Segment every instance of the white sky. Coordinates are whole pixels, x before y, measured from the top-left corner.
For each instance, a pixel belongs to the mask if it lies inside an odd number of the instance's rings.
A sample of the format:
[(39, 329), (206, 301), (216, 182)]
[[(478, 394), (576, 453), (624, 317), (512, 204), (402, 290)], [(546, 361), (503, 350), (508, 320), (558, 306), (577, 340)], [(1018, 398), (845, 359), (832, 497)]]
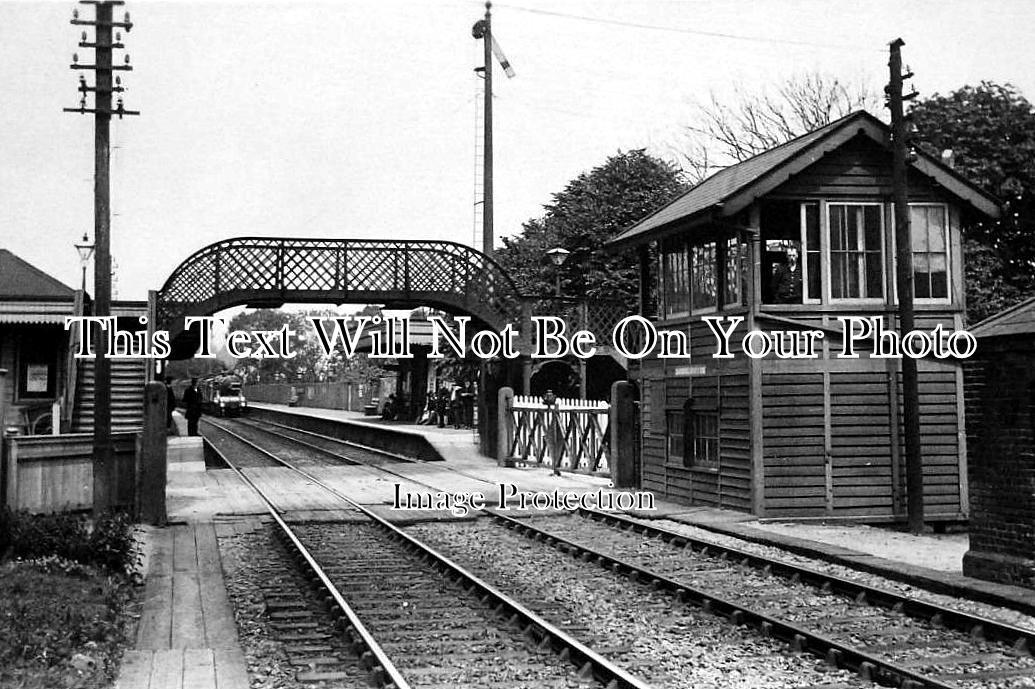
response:
[[(244, 235), (473, 240), (477, 98), (481, 83), (471, 70), (481, 62), (481, 43), (471, 37), (471, 26), (484, 13), (482, 2), (460, 0), (333, 3), (129, 2), (134, 28), (122, 37), (135, 69), (124, 76), (126, 107), (143, 113), (112, 125), (112, 223), (118, 299), (145, 299), (189, 253), (220, 239)], [(496, 236), (514, 233), (572, 178), (620, 150), (643, 147), (670, 158), (693, 101), (738, 85), (747, 90), (816, 68), (879, 90), (887, 79), (886, 42), (900, 35), (922, 96), (986, 79), (1012, 83), (1035, 98), (1035, 3), (966, 1), (609, 1), (517, 0), (493, 4), (493, 29), (518, 75), (512, 81), (495, 71)], [(80, 28), (69, 25), (73, 2), (0, 2), (0, 245), (74, 287), (81, 274), (74, 245), (86, 230), (92, 238), (92, 118), (60, 111), (78, 104), (77, 77), (68, 67), (73, 51), (92, 64), (92, 50), (77, 48)]]

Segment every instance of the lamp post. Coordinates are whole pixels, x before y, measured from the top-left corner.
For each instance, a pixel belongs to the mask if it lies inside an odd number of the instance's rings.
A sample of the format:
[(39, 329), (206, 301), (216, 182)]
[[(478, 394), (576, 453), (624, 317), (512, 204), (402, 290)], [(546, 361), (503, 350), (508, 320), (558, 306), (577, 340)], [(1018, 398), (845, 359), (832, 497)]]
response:
[[(555, 267), (555, 297), (561, 299), (561, 277), (562, 267), (569, 257), (571, 252), (561, 247), (556, 247), (545, 252)], [(580, 399), (586, 399), (586, 362), (584, 358), (578, 357), (579, 375), (579, 391)]]
[(569, 256), (570, 252), (560, 247), (556, 247), (547, 251), (546, 254), (549, 258), (555, 267), (555, 296), (559, 298), (561, 295), (561, 268)]
[(74, 244), (81, 262), (82, 278), (81, 288), (85, 293), (86, 281), (86, 273), (88, 263), (94, 252), (95, 245), (89, 242), (88, 234), (84, 232), (81, 244)]

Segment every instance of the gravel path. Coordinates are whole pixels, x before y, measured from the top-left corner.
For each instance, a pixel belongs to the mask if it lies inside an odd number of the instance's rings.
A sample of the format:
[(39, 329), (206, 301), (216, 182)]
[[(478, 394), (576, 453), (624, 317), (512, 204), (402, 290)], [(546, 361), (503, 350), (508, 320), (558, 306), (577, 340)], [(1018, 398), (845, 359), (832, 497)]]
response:
[(966, 533), (913, 535), (884, 528), (861, 525), (847, 526), (801, 523), (746, 522), (742, 525), (777, 534), (836, 545), (896, 561), (946, 572), (962, 574), (962, 559), (969, 546), (969, 538)]
[(761, 638), (747, 629), (735, 627), (724, 620), (674, 602), (672, 598), (554, 550), (485, 521), (471, 523), (419, 524), (408, 530), (509, 593), (552, 622), (570, 630), (574, 636), (659, 688), (669, 688), (778, 689), (807, 686), (826, 687), (868, 687), (852, 673), (833, 669), (809, 655), (790, 653), (782, 643)]

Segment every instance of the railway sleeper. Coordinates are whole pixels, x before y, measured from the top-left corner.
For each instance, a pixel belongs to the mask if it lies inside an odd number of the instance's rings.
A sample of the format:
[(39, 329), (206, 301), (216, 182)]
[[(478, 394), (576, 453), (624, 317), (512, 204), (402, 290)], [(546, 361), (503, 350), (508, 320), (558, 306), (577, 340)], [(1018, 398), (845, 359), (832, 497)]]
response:
[[(875, 659), (869, 660), (864, 657), (854, 657), (850, 663), (864, 681), (900, 687), (918, 684), (918, 680), (909, 676), (908, 670), (891, 665), (886, 665)], [(830, 655), (827, 651), (840, 651), (838, 643), (819, 637), (814, 638), (815, 646), (803, 632), (790, 632), (790, 636), (784, 637), (788, 630), (784, 630), (779, 634), (797, 651), (810, 651), (826, 658), (830, 658), (839, 663), (847, 663), (844, 654)], [(637, 565), (620, 561), (611, 556), (598, 553), (601, 561), (605, 568), (620, 574), (625, 572), (630, 576), (639, 570), (649, 581), (653, 575)], [(696, 592), (695, 596), (698, 600), (698, 605), (706, 611), (711, 612), (716, 604), (713, 600)], [(763, 633), (774, 631), (772, 623), (758, 619), (752, 615), (752, 620), (762, 627)], [(745, 618), (729, 613), (729, 603), (723, 602), (721, 606), (726, 612), (726, 616), (739, 622)], [(683, 591), (674, 580), (667, 580), (664, 587), (671, 590)], [(800, 581), (800, 574), (795, 573), (789, 578), (793, 581)], [(589, 546), (574, 544), (588, 551)], [(865, 621), (872, 624), (872, 618)]]

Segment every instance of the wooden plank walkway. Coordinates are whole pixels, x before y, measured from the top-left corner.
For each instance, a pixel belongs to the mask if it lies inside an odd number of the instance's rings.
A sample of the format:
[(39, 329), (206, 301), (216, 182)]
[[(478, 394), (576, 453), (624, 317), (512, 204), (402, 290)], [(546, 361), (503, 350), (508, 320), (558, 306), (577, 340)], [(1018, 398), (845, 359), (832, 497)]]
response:
[(210, 521), (172, 526), (151, 532), (152, 548), (146, 581), (143, 606), (134, 648), (125, 652), (116, 689), (248, 689), (249, 683), (244, 659), (223, 578), (214, 525)]

